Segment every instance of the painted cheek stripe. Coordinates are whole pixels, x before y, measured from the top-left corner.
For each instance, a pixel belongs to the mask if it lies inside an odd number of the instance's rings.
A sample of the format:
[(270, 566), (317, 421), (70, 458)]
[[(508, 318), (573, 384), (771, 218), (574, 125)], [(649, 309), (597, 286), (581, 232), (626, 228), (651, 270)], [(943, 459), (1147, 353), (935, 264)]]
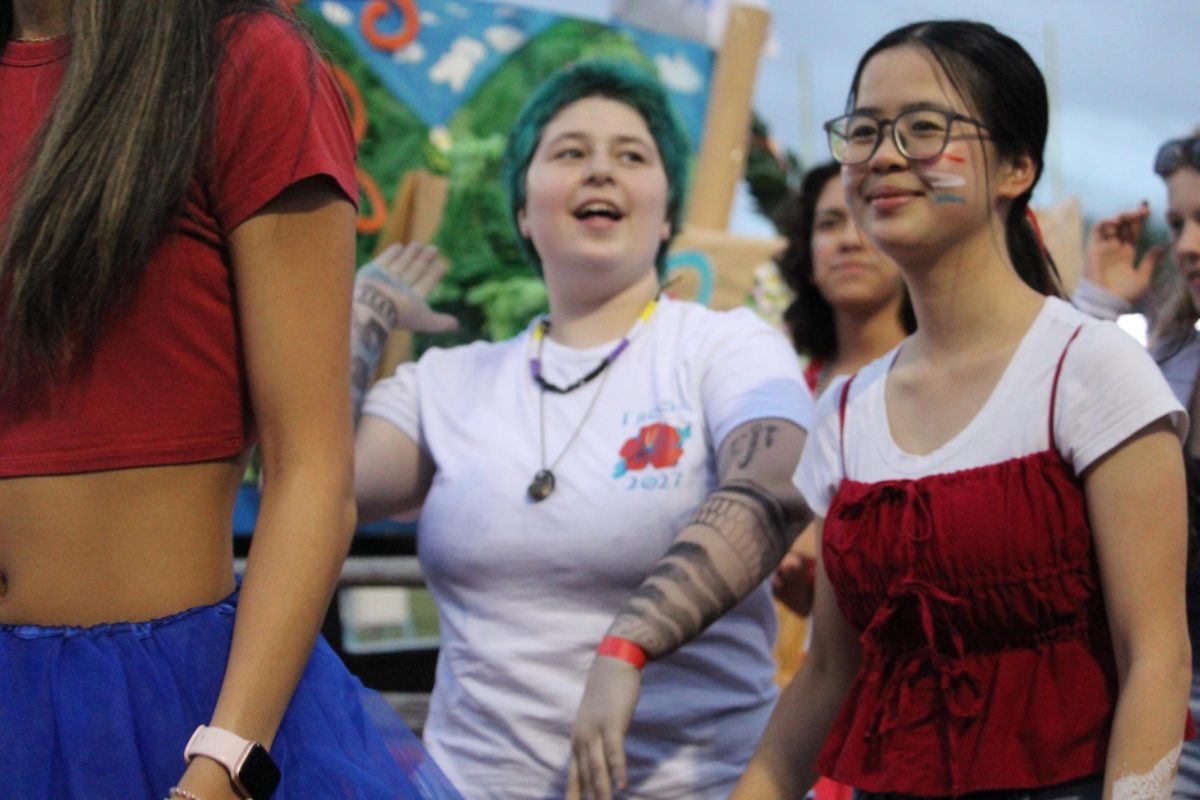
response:
[(953, 194), (945, 193), (933, 194), (933, 202), (940, 204), (965, 204), (966, 202), (965, 198)]
[(938, 188), (960, 187), (966, 185), (966, 179), (961, 176), (947, 173), (935, 172), (930, 171), (925, 173), (931, 186)]

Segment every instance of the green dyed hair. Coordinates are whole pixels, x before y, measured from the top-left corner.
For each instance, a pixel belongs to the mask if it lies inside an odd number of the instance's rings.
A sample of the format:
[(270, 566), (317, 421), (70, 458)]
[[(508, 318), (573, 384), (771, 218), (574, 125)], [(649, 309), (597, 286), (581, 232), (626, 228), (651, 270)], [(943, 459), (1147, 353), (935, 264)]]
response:
[(639, 112), (657, 146), (668, 182), (667, 217), (670, 224), (670, 237), (660, 247), (656, 257), (656, 265), (660, 276), (664, 273), (668, 246), (681, 227), (684, 200), (687, 191), (689, 147), (687, 137), (662, 85), (654, 76), (630, 63), (610, 60), (580, 61), (555, 73), (536, 90), (517, 117), (508, 139), (503, 166), (503, 178), (507, 192), (510, 220), (526, 255), (540, 273), (541, 261), (531, 241), (521, 235), (517, 224), (518, 212), (525, 207), (527, 196), (527, 172), (546, 125), (566, 106), (588, 97), (601, 97), (624, 103)]

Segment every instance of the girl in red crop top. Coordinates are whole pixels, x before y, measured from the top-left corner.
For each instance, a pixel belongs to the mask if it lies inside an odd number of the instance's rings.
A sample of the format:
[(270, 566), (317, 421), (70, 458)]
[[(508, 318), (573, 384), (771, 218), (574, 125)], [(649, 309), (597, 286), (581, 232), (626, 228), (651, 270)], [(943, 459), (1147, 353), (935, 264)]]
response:
[(897, 261), (909, 287), (919, 327), (896, 350), (825, 393), (796, 480), (817, 515), (821, 541), (811, 651), (780, 703), (734, 798), (801, 797), (819, 772), (858, 787), (865, 797), (1073, 797), (1126, 796), (1129, 782), (1139, 783), (1140, 797), (1167, 797), (1185, 726), (1190, 663), (1184, 611), (1185, 513), (1179, 438), (1187, 427), (1181, 408), (1139, 345), (1110, 324), (1090, 321), (1055, 297), (1057, 278), (1026, 211), (1040, 171), (1049, 115), (1044, 80), (1018, 43), (980, 22), (938, 21), (911, 24), (886, 35), (862, 56), (844, 115), (825, 124), (854, 218), (874, 244)]
[[(424, 757), (409, 751), (402, 767), (360, 701), (361, 688), (317, 635), (353, 528), (348, 342), (357, 196), (353, 136), (339, 89), (296, 24), (275, 0), (0, 0), (0, 677), (0, 797), (23, 798), (347, 798), (424, 796), (409, 779)], [(234, 582), (231, 515), (247, 452), (257, 437), (264, 462), (263, 500), (244, 583)]]

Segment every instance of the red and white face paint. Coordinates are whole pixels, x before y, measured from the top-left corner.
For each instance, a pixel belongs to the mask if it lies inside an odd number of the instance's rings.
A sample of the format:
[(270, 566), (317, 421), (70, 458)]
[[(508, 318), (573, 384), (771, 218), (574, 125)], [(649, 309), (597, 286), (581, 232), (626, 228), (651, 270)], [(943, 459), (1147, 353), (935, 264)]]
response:
[(944, 152), (930, 162), (930, 166), (918, 169), (931, 188), (935, 190), (932, 195), (933, 202), (939, 204), (964, 204), (967, 198), (958, 190), (965, 190), (967, 179), (965, 175), (957, 171), (966, 161), (965, 157), (952, 152), (952, 148), (961, 148), (961, 143), (951, 141)]

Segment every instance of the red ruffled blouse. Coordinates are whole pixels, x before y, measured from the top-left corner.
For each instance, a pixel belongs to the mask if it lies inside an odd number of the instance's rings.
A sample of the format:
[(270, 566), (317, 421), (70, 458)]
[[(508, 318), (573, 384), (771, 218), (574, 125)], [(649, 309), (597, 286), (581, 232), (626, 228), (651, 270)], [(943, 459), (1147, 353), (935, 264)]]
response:
[[(983, 790), (1048, 786), (1102, 772), (1119, 685), (1081, 481), (1053, 447), (1048, 450), (986, 466), (920, 478), (867, 483), (843, 479), (826, 516), (822, 555), (842, 613), (861, 632), (862, 665), (821, 752), (817, 768), (824, 774), (862, 789), (928, 796), (955, 796)], [(1054, 443), (1053, 418), (1058, 376), (1056, 371), (1050, 406), (1050, 442)], [(844, 424), (849, 381), (841, 396), (842, 431)]]

